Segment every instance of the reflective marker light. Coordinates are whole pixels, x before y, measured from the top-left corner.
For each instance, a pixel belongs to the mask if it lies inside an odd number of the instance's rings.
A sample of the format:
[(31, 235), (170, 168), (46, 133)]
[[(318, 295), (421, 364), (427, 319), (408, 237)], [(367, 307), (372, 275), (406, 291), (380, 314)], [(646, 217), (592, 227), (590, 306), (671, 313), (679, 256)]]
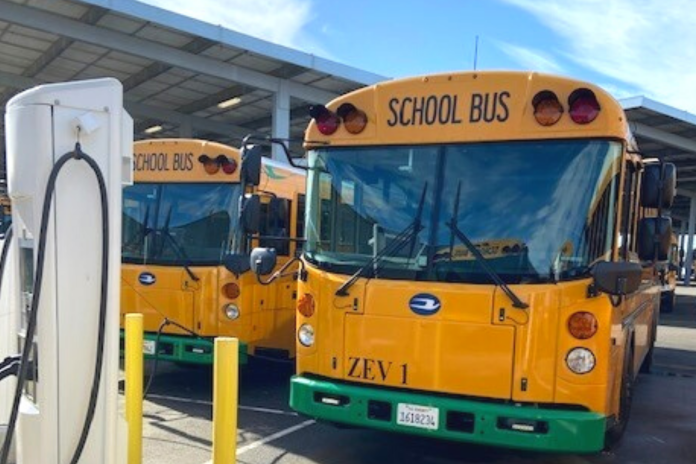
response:
[(534, 108), (534, 115), (537, 122), (543, 126), (550, 126), (556, 124), (560, 119), (564, 111), (563, 107), (557, 97), (555, 93), (545, 90), (537, 93), (533, 99), (532, 104)]
[(309, 112), (310, 116), (315, 120), (318, 130), (324, 135), (330, 135), (336, 132), (340, 124), (340, 120), (337, 115), (322, 105), (314, 105), (310, 107)]
[(237, 283), (231, 282), (233, 283), (228, 283), (223, 286), (222, 288), (222, 292), (225, 297), (229, 299), (235, 299), (239, 297), (240, 293), (240, 289)]
[(584, 374), (588, 373), (594, 369), (596, 362), (594, 354), (588, 349), (580, 347), (578, 347), (569, 351), (568, 355), (566, 357), (566, 363), (568, 367), (573, 373), (580, 374)]
[(300, 314), (305, 317), (311, 317), (314, 313), (315, 306), (314, 304), (314, 300), (311, 294), (304, 294), (297, 300), (297, 309)]
[(308, 347), (312, 346), (314, 342), (314, 330), (312, 326), (308, 324), (303, 324), (298, 331), (298, 338), (300, 342), (303, 346)]
[(240, 312), (238, 306), (234, 304), (230, 303), (224, 307), (224, 311), (227, 318), (231, 320), (235, 320), (240, 316)]
[(337, 110), (338, 116), (343, 120), (344, 126), (349, 133), (354, 134), (358, 134), (364, 130), (367, 124), (367, 116), (365, 112), (357, 108), (353, 104), (347, 103), (343, 103)]
[(568, 329), (571, 335), (577, 339), (581, 339), (582, 340), (591, 338), (597, 331), (598, 327), (598, 323), (596, 318), (592, 313), (583, 311), (572, 314), (568, 321)]
[(570, 117), (576, 124), (587, 124), (595, 120), (600, 111), (600, 106), (594, 93), (590, 89), (584, 88), (573, 91), (568, 99)]

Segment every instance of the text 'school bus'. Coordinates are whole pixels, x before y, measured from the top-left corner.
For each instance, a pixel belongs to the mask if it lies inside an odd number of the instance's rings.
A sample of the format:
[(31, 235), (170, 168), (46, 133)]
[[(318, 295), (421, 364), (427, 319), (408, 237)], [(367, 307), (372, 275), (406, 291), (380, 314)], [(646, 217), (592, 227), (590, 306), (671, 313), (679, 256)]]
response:
[[(233, 336), (240, 340), (240, 361), (245, 362), (248, 355), (295, 356), (295, 316), (296, 284), (290, 275), (267, 286), (261, 285), (253, 273), (237, 270), (233, 258), (242, 258), (248, 264), (248, 251), (251, 246), (275, 247), (282, 263), (294, 257), (297, 243), (293, 238), (303, 235), (305, 173), (257, 156), (242, 160), (239, 151), (221, 144), (199, 140), (160, 139), (137, 142), (134, 147), (134, 185), (123, 190), (122, 314), (137, 312), (144, 314), (146, 355), (157, 353), (160, 359), (189, 363), (212, 363), (212, 337)], [(246, 215), (240, 209), (240, 198), (244, 192), (255, 200), (256, 211)], [(240, 176), (245, 172), (256, 172), (257, 185), (245, 184)]]
[(661, 211), (670, 206), (676, 189), (674, 165), (645, 165), (635, 147), (621, 106), (601, 88), (582, 82), (533, 73), (477, 72), (438, 75), (386, 82), (350, 93), (313, 110), (305, 140), (308, 162), (305, 268), (298, 285), (297, 374), (291, 381), (291, 406), (300, 413), (331, 422), (499, 446), (551, 451), (596, 452), (619, 438), (628, 421), (634, 380), (641, 366), (649, 367), (661, 294), (656, 264), (667, 259), (672, 223)]

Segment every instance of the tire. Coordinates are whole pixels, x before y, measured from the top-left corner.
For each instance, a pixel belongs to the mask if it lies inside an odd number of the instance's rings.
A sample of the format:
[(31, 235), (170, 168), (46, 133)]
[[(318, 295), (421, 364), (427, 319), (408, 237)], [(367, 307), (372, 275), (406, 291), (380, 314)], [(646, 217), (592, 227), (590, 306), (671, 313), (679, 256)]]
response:
[(651, 329), (651, 344), (649, 349), (641, 365), (639, 372), (643, 374), (648, 374), (652, 372), (653, 361), (654, 357), (654, 351), (657, 333), (657, 317), (655, 317)]
[(665, 292), (661, 294), (660, 311), (662, 313), (672, 313), (675, 305), (676, 296), (674, 290), (669, 292)]
[(632, 406), (634, 385), (633, 358), (633, 343), (630, 341), (625, 355), (620, 396), (619, 416), (615, 423), (607, 431), (605, 435), (605, 449), (610, 450), (616, 447), (620, 442), (626, 430), (630, 417)]

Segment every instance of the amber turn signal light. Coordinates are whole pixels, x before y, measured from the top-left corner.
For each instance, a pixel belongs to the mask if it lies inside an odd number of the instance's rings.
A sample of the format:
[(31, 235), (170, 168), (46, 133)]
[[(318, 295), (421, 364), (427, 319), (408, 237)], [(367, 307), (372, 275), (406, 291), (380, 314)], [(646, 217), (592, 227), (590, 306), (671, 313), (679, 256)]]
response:
[(300, 314), (305, 317), (311, 317), (314, 313), (315, 308), (313, 296), (309, 294), (304, 294), (297, 300), (297, 309)]
[(368, 120), (365, 112), (357, 108), (352, 103), (343, 103), (337, 110), (337, 114), (343, 121), (346, 131), (352, 134), (359, 134), (365, 129)]
[(235, 299), (239, 297), (240, 293), (240, 289), (237, 283), (231, 282), (233, 283), (228, 283), (223, 286), (222, 288), (222, 292), (225, 297), (229, 299)]
[(591, 338), (598, 330), (598, 323), (596, 318), (591, 312), (580, 311), (582, 312), (577, 312), (571, 315), (568, 321), (568, 329), (571, 335), (577, 339), (583, 340)]
[(543, 126), (550, 126), (556, 124), (560, 119), (564, 111), (563, 107), (557, 97), (555, 93), (545, 90), (536, 94), (532, 101), (532, 104), (534, 108), (534, 115), (537, 122)]

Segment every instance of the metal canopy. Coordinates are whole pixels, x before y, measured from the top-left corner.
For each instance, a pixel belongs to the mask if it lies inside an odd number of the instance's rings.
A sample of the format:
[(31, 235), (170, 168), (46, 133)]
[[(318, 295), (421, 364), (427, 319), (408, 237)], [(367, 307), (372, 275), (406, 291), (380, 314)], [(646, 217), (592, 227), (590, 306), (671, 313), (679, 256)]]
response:
[[(301, 140), (308, 121), (307, 106), (313, 103), (325, 103), (338, 95), (387, 78), (258, 39), (131, 0), (0, 0), (0, 105), (4, 108), (9, 98), (20, 91), (39, 84), (110, 76), (120, 79), (125, 89), (125, 106), (134, 118), (136, 138), (194, 136), (238, 146), (244, 135), (254, 132)], [(2, 159), (0, 176), (4, 179), (4, 124), (0, 124)], [(147, 134), (146, 129), (162, 126), (159, 132)], [(221, 109), (220, 104), (227, 101), (230, 105)], [(290, 147), (299, 151), (299, 142)]]
[(677, 175), (678, 195), (672, 210), (672, 216), (678, 226), (687, 221), (689, 216), (690, 198), (696, 196), (696, 115), (669, 106), (643, 97), (633, 97), (620, 101), (626, 113), (632, 133), (636, 139), (640, 150), (645, 156), (657, 158), (673, 163), (677, 166)]

